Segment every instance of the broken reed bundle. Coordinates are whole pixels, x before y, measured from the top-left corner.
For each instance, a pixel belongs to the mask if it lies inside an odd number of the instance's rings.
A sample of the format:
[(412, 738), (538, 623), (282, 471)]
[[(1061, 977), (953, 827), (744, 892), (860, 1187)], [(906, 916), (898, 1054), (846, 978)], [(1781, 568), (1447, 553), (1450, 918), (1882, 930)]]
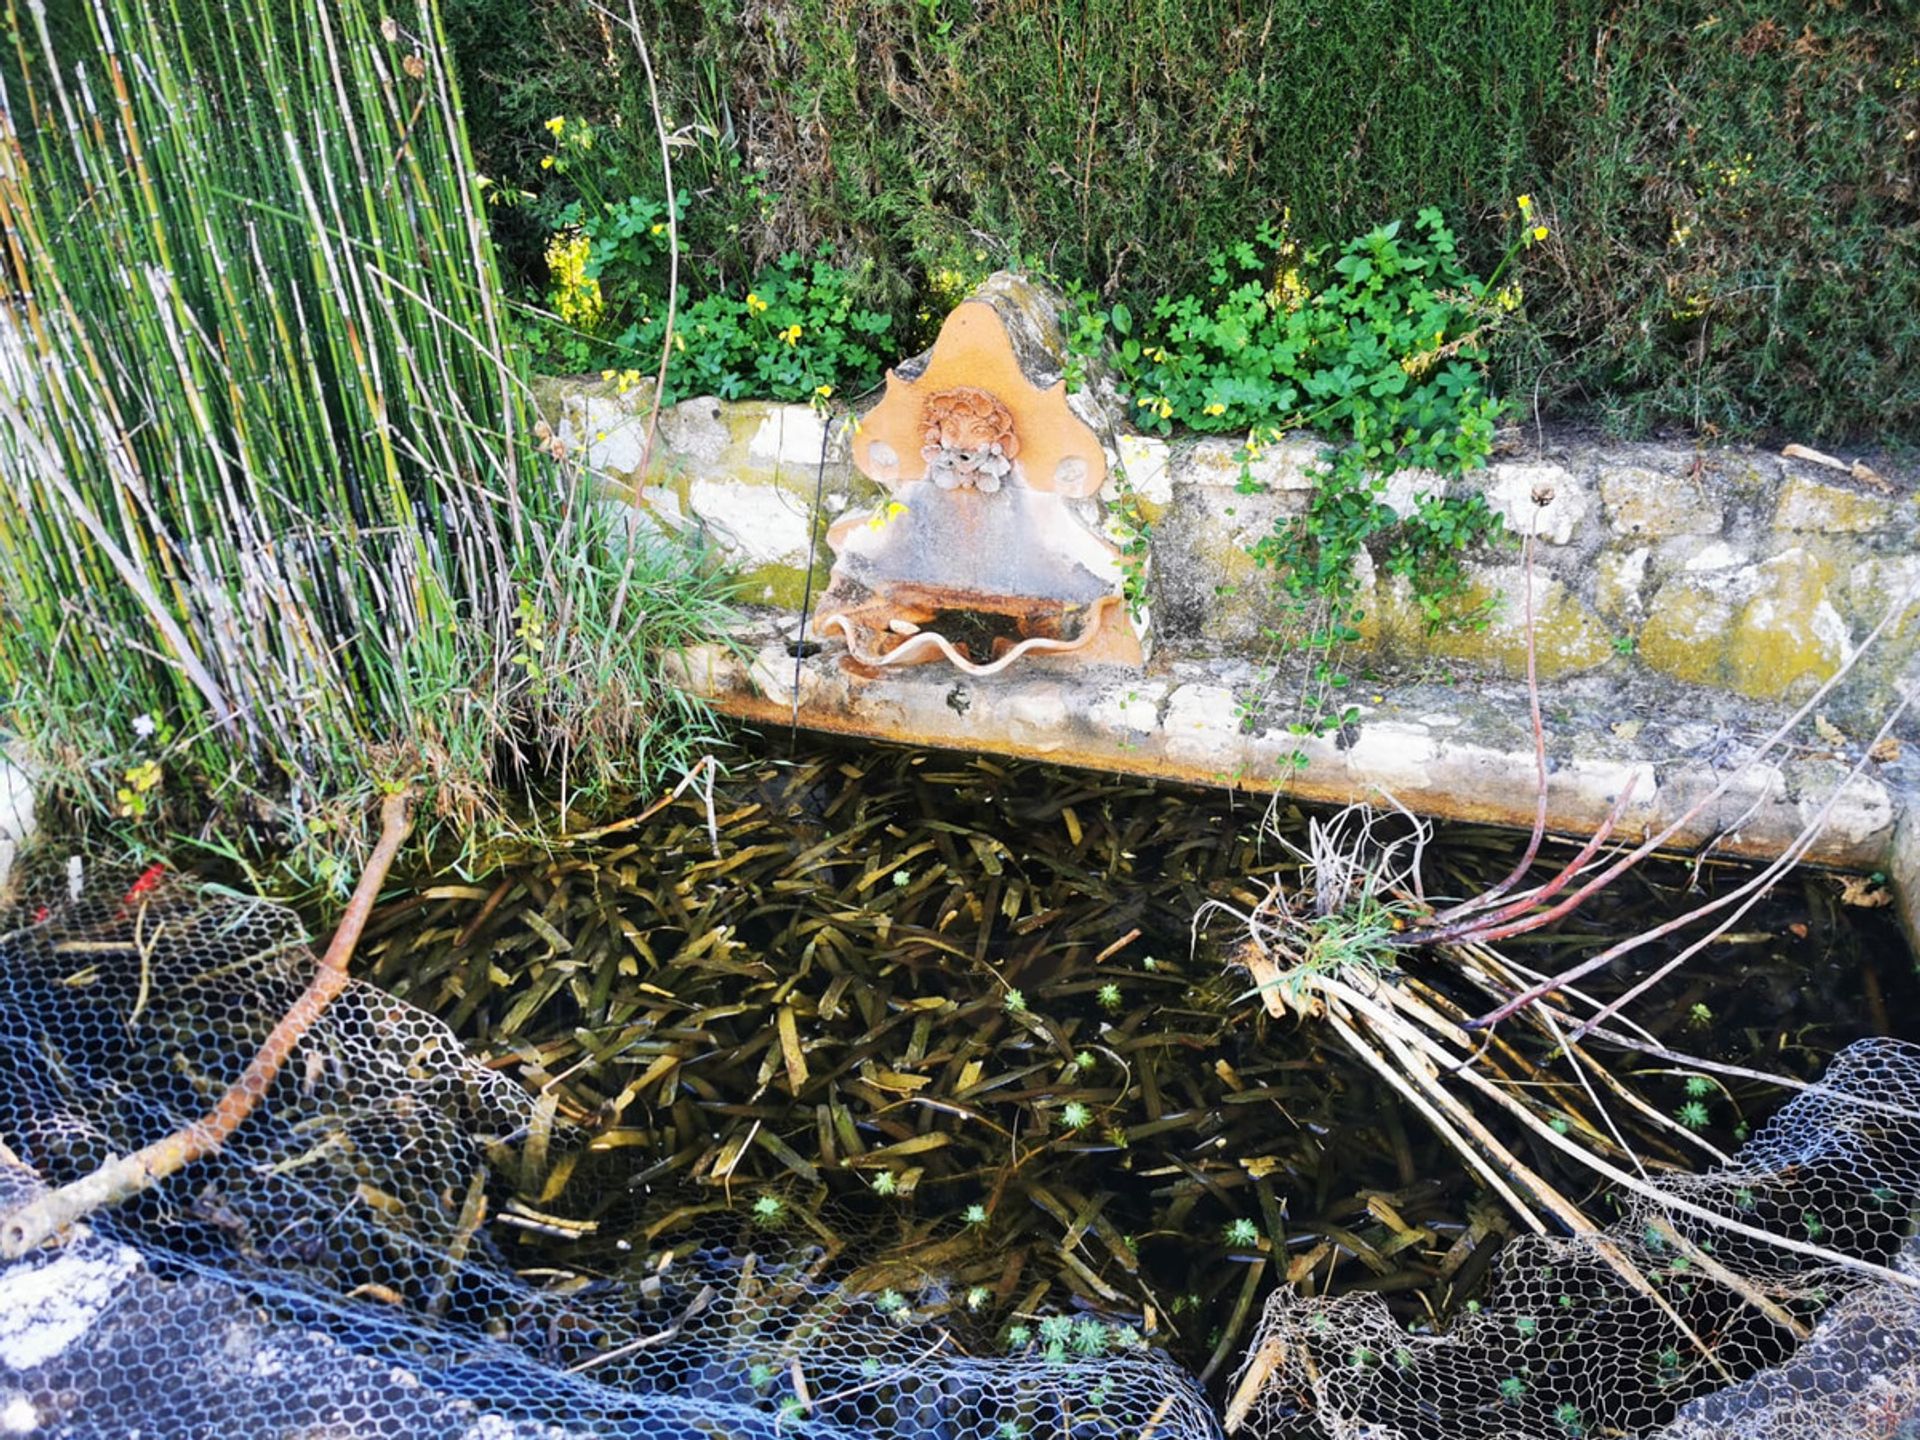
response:
[(437, 786), (431, 809), (500, 818), (500, 792), (552, 760), (576, 784), (648, 784), (698, 745), (700, 710), (654, 683), (656, 659), (712, 621), (715, 591), (676, 550), (643, 540), (628, 614), (600, 656), (619, 559), (582, 474), (550, 463), (503, 317), (499, 276), (434, 4), (107, 0), (96, 6), (7, 8), (16, 51), (0, 69), (0, 218), (13, 303), (0, 322), (0, 678), (5, 724), (79, 798), (133, 817), (157, 811), (195, 779), (230, 813), (270, 807), (298, 841), (364, 815), (369, 753), (403, 756)]
[[(1278, 877), (1249, 911), (1217, 901), (1204, 908), (1236, 914), (1248, 933), (1235, 961), (1250, 973), (1271, 1014), (1295, 1013), (1325, 1022), (1347, 1048), (1412, 1105), (1440, 1137), (1520, 1218), (1544, 1234), (1548, 1219), (1576, 1233), (1598, 1235), (1599, 1226), (1479, 1117), (1476, 1099), (1522, 1133), (1595, 1176), (1700, 1222), (1849, 1269), (1883, 1268), (1817, 1245), (1772, 1235), (1654, 1188), (1630, 1133), (1704, 1143), (1620, 1082), (1578, 1043), (1592, 1034), (1630, 1050), (1659, 1048), (1652, 1035), (1627, 1021), (1603, 1031), (1625, 1006), (1695, 955), (1768, 893), (1818, 836), (1836, 800), (1909, 706), (1903, 693), (1857, 761), (1778, 860), (1729, 892), (1620, 941), (1556, 976), (1530, 974), (1492, 948), (1494, 942), (1540, 929), (1563, 917), (1663, 846), (1781, 744), (1905, 610), (1912, 595), (1897, 597), (1865, 640), (1746, 761), (1675, 819), (1621, 857), (1597, 860), (1634, 793), (1629, 780), (1603, 824), (1556, 874), (1508, 899), (1537, 856), (1545, 832), (1547, 769), (1533, 645), (1531, 537), (1527, 542), (1527, 676), (1538, 786), (1535, 824), (1520, 860), (1499, 882), (1467, 900), (1439, 909), (1425, 895), (1422, 858), (1431, 830), (1405, 811), (1381, 818), (1362, 805), (1310, 824), (1305, 849), (1276, 834), (1303, 861), (1302, 879), (1291, 889)], [(1649, 976), (1605, 1004), (1570, 987), (1624, 955), (1737, 903), (1737, 908)], [(1478, 1020), (1454, 997), (1404, 971), (1401, 959), (1424, 951), (1471, 994), (1501, 1002)], [(1625, 1281), (1664, 1309), (1668, 1307), (1623, 1258), (1602, 1247)], [(1489, 1028), (1503, 1019), (1527, 1026), (1537, 1044), (1524, 1048)], [(1593, 1013), (1580, 1020), (1545, 1002), (1557, 993)]]

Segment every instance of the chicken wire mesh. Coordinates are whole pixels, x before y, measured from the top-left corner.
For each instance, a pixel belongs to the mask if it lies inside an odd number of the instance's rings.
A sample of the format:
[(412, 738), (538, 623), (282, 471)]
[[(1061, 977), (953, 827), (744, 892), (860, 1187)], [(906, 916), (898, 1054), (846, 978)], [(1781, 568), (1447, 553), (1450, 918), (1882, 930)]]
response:
[[(624, 1186), (586, 1222), (548, 1204), (591, 1153), (591, 1130), (463, 1053), (451, 1031), (426, 1013), (356, 982), (327, 1011), (226, 1149), (91, 1222), (89, 1235), (0, 1270), (0, 1432), (73, 1436), (445, 1436), (824, 1437), (1187, 1440), (1221, 1433), (1220, 1413), (1194, 1379), (1127, 1329), (1089, 1315), (1036, 1318), (1013, 1346), (911, 1257), (870, 1264), (829, 1228), (703, 1187), (656, 1195)], [(1442, 1332), (1409, 1334), (1374, 1295), (1308, 1299), (1275, 1290), (1227, 1404), (1226, 1427), (1258, 1436), (1552, 1440), (1559, 1437), (1913, 1435), (1920, 1309), (1905, 1278), (1920, 1184), (1920, 1048), (1872, 1040), (1853, 1047), (1717, 1173), (1660, 1180), (1666, 1201), (1634, 1197), (1605, 1235), (1518, 1240), (1503, 1251), (1486, 1297)], [(0, 928), (0, 1138), (23, 1165), (0, 1171), (0, 1212), (205, 1114), (309, 980), (314, 959), (295, 916), (265, 903), (166, 883), (34, 910)], [(527, 1233), (551, 1241), (545, 1264), (528, 1261)]]
[[(1794, 1099), (1726, 1165), (1709, 1174), (1664, 1176), (1655, 1195), (1631, 1195), (1617, 1221), (1594, 1235), (1520, 1237), (1501, 1251), (1488, 1293), (1442, 1334), (1410, 1335), (1372, 1294), (1301, 1301), (1284, 1288), (1271, 1295), (1241, 1376), (1253, 1433), (1281, 1437), (1326, 1433), (1347, 1440), (1445, 1435), (1450, 1440), (1520, 1440), (1656, 1434), (1681, 1408), (1792, 1358), (1790, 1393), (1806, 1402), (1806, 1428), (1787, 1415), (1788, 1405), (1744, 1402), (1700, 1406), (1671, 1435), (1872, 1436), (1894, 1430), (1819, 1428), (1850, 1380), (1834, 1362), (1846, 1358), (1829, 1340), (1827, 1363), (1801, 1344), (1837, 1301), (1850, 1331), (1876, 1316), (1909, 1337), (1920, 1323), (1920, 1278), (1911, 1247), (1920, 1178), (1920, 1049), (1897, 1041), (1862, 1041), (1835, 1056), (1823, 1083)], [(1883, 1355), (1889, 1385), (1910, 1387), (1920, 1378), (1911, 1349)]]

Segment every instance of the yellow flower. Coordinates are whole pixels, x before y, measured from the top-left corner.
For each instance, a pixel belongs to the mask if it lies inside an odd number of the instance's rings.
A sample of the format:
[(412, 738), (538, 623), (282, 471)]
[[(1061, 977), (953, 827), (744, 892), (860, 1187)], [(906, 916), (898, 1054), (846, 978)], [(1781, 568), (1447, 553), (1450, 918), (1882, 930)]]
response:
[(760, 299), (756, 293), (749, 292), (746, 297), (746, 305), (750, 313), (760, 313), (765, 311), (769, 308), (768, 303)]
[(1218, 416), (1225, 414), (1226, 408), (1224, 404), (1217, 402), (1213, 402), (1204, 407), (1204, 414), (1208, 416)]
[(554, 158), (550, 155), (541, 157), (540, 166), (541, 169), (546, 170), (553, 168), (554, 163)]
[(1549, 233), (1548, 227), (1542, 225), (1534, 227), (1532, 232), (1532, 236), (1535, 241), (1541, 241), (1547, 238)]
[(564, 323), (591, 332), (604, 314), (604, 300), (598, 279), (587, 275), (584, 271), (590, 255), (590, 242), (583, 233), (573, 232), (554, 236), (548, 245), (545, 256), (553, 286), (551, 294), (555, 312)]
[(602, 381), (608, 381), (614, 378), (616, 371), (612, 369), (605, 369), (599, 374)]
[(868, 529), (879, 531), (899, 516), (907, 513), (907, 506), (894, 500), (874, 513), (867, 522)]
[(1516, 197), (1516, 203), (1523, 217), (1527, 216), (1530, 212), (1533, 204), (1532, 197), (1526, 194), (1522, 194)]
[(566, 120), (563, 114), (549, 118), (544, 124), (544, 128), (557, 139), (564, 134), (566, 126)]
[(667, 225), (663, 222), (657, 222), (650, 228), (650, 235), (657, 236), (667, 231)]
[(814, 394), (822, 399), (830, 398), (834, 392), (834, 387), (829, 384), (823, 384), (815, 387)]
[(780, 336), (789, 346), (796, 345), (803, 332), (800, 324), (796, 323), (779, 332)]

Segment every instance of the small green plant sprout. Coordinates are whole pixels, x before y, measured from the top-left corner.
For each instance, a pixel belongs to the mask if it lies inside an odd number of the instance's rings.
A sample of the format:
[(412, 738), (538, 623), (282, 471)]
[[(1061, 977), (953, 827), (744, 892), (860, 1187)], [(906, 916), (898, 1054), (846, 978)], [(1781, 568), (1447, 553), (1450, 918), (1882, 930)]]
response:
[(1367, 1369), (1377, 1365), (1379, 1357), (1374, 1351), (1365, 1347), (1356, 1347), (1349, 1353), (1349, 1365), (1355, 1369)]
[(754, 1362), (749, 1369), (749, 1378), (751, 1386), (756, 1389), (763, 1388), (773, 1379), (774, 1373), (773, 1367), (763, 1362)]
[(1613, 637), (1612, 642), (1612, 647), (1615, 653), (1623, 657), (1630, 657), (1635, 653), (1636, 641), (1634, 636), (1629, 633)]
[(1032, 1331), (1027, 1325), (1016, 1324), (1009, 1327), (1006, 1333), (1007, 1349), (1016, 1352), (1028, 1346), (1032, 1341)]
[(1096, 1057), (1089, 1050), (1081, 1050), (1074, 1057), (1074, 1066), (1083, 1073), (1090, 1070), (1097, 1064)]
[(891, 882), (896, 888), (903, 888), (910, 884), (912, 879), (911, 873), (904, 869), (897, 869), (892, 873)]
[(1525, 1394), (1527, 1388), (1523, 1379), (1517, 1375), (1511, 1375), (1500, 1380), (1498, 1389), (1502, 1399), (1509, 1403), (1518, 1403)]
[(764, 1226), (774, 1226), (780, 1222), (784, 1214), (784, 1202), (774, 1195), (762, 1195), (753, 1205), (752, 1212), (755, 1222)]
[(1107, 1143), (1119, 1149), (1127, 1149), (1130, 1142), (1126, 1131), (1123, 1127), (1115, 1125), (1107, 1128), (1104, 1133)]
[(1516, 1332), (1523, 1338), (1532, 1339), (1539, 1331), (1539, 1321), (1531, 1316), (1520, 1316), (1515, 1318), (1514, 1324)]
[(1240, 1217), (1228, 1223), (1224, 1230), (1227, 1243), (1231, 1246), (1243, 1248), (1257, 1244), (1259, 1237), (1258, 1227), (1250, 1218)]
[(1092, 1117), (1089, 1109), (1084, 1103), (1077, 1101), (1068, 1101), (1060, 1111), (1060, 1122), (1068, 1129), (1073, 1130), (1081, 1129), (1090, 1123)]
[(1066, 1359), (1067, 1347), (1073, 1338), (1074, 1322), (1071, 1316), (1058, 1315), (1046, 1317), (1040, 1323), (1040, 1338), (1044, 1358), (1056, 1364)]
[(1694, 1098), (1703, 1098), (1714, 1093), (1717, 1088), (1716, 1082), (1706, 1076), (1695, 1074), (1687, 1077), (1684, 1088), (1687, 1095)]
[(1098, 1002), (1104, 1008), (1111, 1010), (1118, 1010), (1123, 1002), (1119, 984), (1109, 982), (1100, 986), (1097, 995)]
[(973, 1285), (966, 1293), (966, 1303), (969, 1310), (977, 1311), (983, 1308), (991, 1298), (991, 1290), (986, 1285)]
[(1824, 1234), (1826, 1228), (1820, 1216), (1810, 1210), (1803, 1213), (1802, 1222), (1805, 1233), (1810, 1240), (1818, 1241)]
[(1676, 1378), (1680, 1367), (1680, 1356), (1678, 1350), (1668, 1346), (1660, 1351), (1657, 1358), (1663, 1381), (1668, 1382)]
[(1704, 1102), (1697, 1100), (1688, 1100), (1675, 1111), (1676, 1118), (1687, 1128), (1697, 1130), (1704, 1129), (1711, 1121), (1710, 1111)]
[(1710, 1007), (1703, 1002), (1696, 1002), (1690, 1007), (1687, 1023), (1689, 1028), (1702, 1029), (1709, 1027), (1713, 1023), (1714, 1017)]
[(1555, 1410), (1555, 1420), (1567, 1435), (1577, 1437), (1584, 1435), (1587, 1429), (1579, 1407), (1570, 1402), (1564, 1402)]
[(1549, 1127), (1559, 1134), (1566, 1135), (1571, 1132), (1571, 1124), (1566, 1116), (1556, 1114), (1549, 1119)]
[(1027, 1002), (1021, 990), (1009, 987), (1003, 999), (1002, 1006), (1006, 1013), (1013, 1015), (1024, 1014), (1027, 1010)]
[(1003, 1421), (998, 1428), (997, 1433), (1001, 1440), (1020, 1440), (1027, 1433), (1023, 1422), (1010, 1418)]
[(1153, 972), (1157, 970), (1159, 963), (1155, 957), (1151, 956), (1142, 957), (1141, 964), (1141, 968), (1147, 972)]
[(985, 1205), (977, 1202), (967, 1206), (963, 1214), (963, 1223), (972, 1226), (979, 1226), (987, 1223), (989, 1216)]
[(1736, 1208), (1746, 1212), (1754, 1209), (1756, 1204), (1755, 1194), (1750, 1187), (1739, 1187), (1734, 1193), (1734, 1201)]
[(1089, 1317), (1081, 1319), (1075, 1326), (1072, 1341), (1072, 1349), (1084, 1356), (1097, 1356), (1105, 1353), (1109, 1346), (1110, 1336), (1108, 1328), (1103, 1322)]
[(897, 1178), (893, 1171), (884, 1169), (874, 1175), (869, 1183), (875, 1194), (885, 1197), (895, 1195), (897, 1187)]
[(883, 1314), (891, 1314), (905, 1309), (907, 1303), (904, 1297), (896, 1290), (890, 1288), (883, 1291), (875, 1301), (876, 1308)]

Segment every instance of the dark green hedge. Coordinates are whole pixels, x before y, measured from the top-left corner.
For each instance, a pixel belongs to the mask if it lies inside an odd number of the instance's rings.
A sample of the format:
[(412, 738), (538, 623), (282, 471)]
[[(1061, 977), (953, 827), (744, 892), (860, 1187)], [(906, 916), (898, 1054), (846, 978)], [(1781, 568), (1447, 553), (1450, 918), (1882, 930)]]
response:
[[(709, 284), (740, 275), (774, 252), (827, 240), (871, 261), (873, 294), (909, 319), (941, 271), (949, 282), (1012, 251), (1137, 304), (1194, 283), (1209, 251), (1286, 216), (1297, 239), (1318, 246), (1435, 204), (1463, 231), (1474, 264), (1485, 265), (1512, 233), (1514, 195), (1531, 193), (1553, 236), (1525, 254), (1526, 321), (1504, 340), (1502, 385), (1514, 397), (1632, 431), (1674, 423), (1729, 432), (1920, 439), (1920, 16), (1916, 5), (1768, 0), (1606, 5), (1590, 0), (1329, 0), (1269, 6), (1220, 0), (1014, 0), (1004, 3), (771, 0), (728, 6), (640, 0), (674, 125), (691, 128), (675, 155), (694, 196), (689, 221), (698, 277)], [(654, 141), (630, 41), (587, 0), (447, 0), (479, 153), (492, 174), (537, 191), (549, 115), (585, 116), (599, 123), (608, 185), (658, 188)], [(536, 217), (503, 211), (502, 235), (530, 279), (540, 270)]]

